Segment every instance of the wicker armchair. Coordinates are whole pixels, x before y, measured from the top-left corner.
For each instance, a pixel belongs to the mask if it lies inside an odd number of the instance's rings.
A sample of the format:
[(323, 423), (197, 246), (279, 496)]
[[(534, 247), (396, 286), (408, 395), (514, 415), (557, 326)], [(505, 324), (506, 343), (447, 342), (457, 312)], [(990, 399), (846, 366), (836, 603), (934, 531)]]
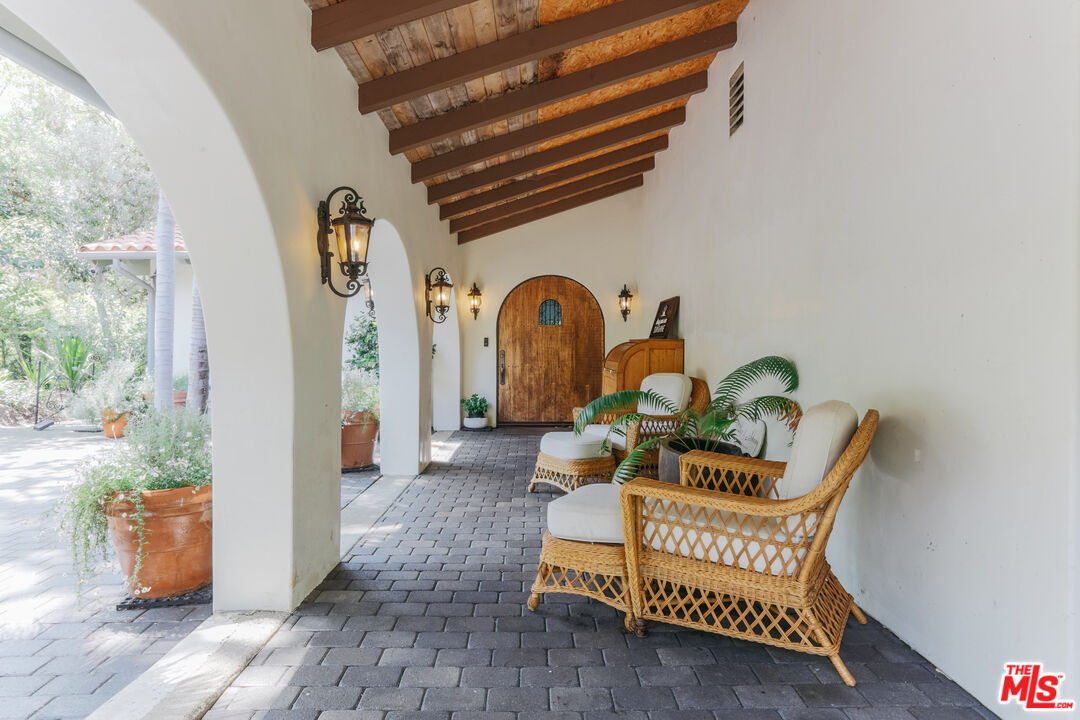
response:
[(824, 553), (838, 507), (856, 470), (865, 458), (878, 423), (878, 413), (870, 409), (831, 470), (818, 485), (804, 495), (781, 500), (778, 481), (784, 476), (787, 464), (694, 451), (682, 455), (680, 487), (640, 477), (624, 485), (621, 493), (630, 615), (639, 634), (644, 633), (644, 620), (657, 620), (813, 654), (828, 656), (847, 686), (856, 684), (838, 652), (849, 611), (863, 624), (866, 619), (831, 570)]
[[(650, 415), (625, 426), (625, 447), (619, 447), (612, 442), (612, 453), (617, 463), (622, 461), (638, 445), (646, 440), (671, 434), (677, 423), (675, 416)], [(691, 377), (691, 392), (687, 407), (702, 413), (710, 401), (710, 393), (707, 383), (701, 378)], [(646, 459), (638, 469), (638, 475), (645, 477), (657, 477), (659, 450), (649, 451)], [(597, 432), (606, 432), (606, 427), (615, 422), (623, 413), (604, 413), (594, 417), (594, 424), (589, 428), (597, 428)], [(582, 408), (574, 408), (573, 417), (575, 423)], [(631, 408), (625, 412), (632, 412)]]

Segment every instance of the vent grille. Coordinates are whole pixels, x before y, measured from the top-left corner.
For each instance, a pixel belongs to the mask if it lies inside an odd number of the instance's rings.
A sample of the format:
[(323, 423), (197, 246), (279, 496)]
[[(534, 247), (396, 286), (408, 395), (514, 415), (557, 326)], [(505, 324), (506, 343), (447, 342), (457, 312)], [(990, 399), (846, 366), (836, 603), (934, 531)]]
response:
[(729, 136), (733, 135), (743, 124), (744, 120), (744, 64), (740, 63), (739, 67), (731, 77), (729, 83)]

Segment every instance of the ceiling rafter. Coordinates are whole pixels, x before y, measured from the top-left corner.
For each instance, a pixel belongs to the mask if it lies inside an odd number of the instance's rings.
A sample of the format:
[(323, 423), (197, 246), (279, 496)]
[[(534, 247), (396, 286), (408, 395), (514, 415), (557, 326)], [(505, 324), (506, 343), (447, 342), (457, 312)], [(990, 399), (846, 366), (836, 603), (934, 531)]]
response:
[(710, 4), (713, 0), (624, 0), (610, 5), (462, 52), (362, 84), (359, 90), (359, 110), (364, 113), (382, 109), (443, 88), (497, 72), (601, 38)]
[(390, 153), (396, 154), (463, 133), (570, 98), (710, 54), (735, 45), (737, 35), (735, 22), (724, 25), (628, 55), (551, 80), (539, 83), (449, 112), (391, 131), (390, 136)]
[(421, 182), (457, 169), (463, 168), (578, 131), (584, 130), (702, 92), (707, 89), (708, 72), (701, 72), (637, 92), (510, 133), (416, 162), (412, 166), (412, 182)]
[(580, 194), (585, 191), (608, 185), (620, 180), (642, 174), (654, 168), (656, 162), (652, 156), (629, 164), (624, 165), (540, 192), (481, 211), (463, 216), (450, 222), (450, 233), (456, 233), (466, 230), (560, 200)]
[(643, 174), (528, 211), (492, 222), (475, 228), (458, 233), (458, 243), (462, 244), (572, 209), (631, 190), (641, 187), (644, 183)]
[(462, 4), (461, 0), (344, 0), (336, 4), (312, 10), (311, 44), (318, 51), (324, 50), (416, 20), (449, 10)]
[(517, 159), (498, 164), (484, 170), (442, 183), (430, 186), (428, 190), (428, 202), (432, 203), (548, 167), (651, 135), (666, 131), (685, 122), (687, 112), (683, 106), (675, 109), (583, 138)]
[(510, 183), (440, 206), (440, 219), (452, 220), (477, 210), (481, 210), (507, 200), (518, 198), (558, 184), (639, 159), (652, 156), (666, 149), (669, 143), (668, 138), (665, 134), (544, 173)]

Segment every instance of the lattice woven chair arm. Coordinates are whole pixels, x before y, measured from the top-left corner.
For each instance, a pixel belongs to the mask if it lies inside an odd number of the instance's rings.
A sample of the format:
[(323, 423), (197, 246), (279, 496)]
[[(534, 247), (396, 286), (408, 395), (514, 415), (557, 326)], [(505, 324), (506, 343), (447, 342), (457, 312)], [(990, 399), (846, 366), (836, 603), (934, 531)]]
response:
[[(593, 423), (598, 424), (610, 424), (620, 417), (622, 413), (616, 412), (598, 413), (593, 419)], [(574, 423), (576, 423), (579, 415), (585, 409), (582, 407), (577, 407), (572, 409), (572, 419)]]
[(783, 477), (787, 463), (762, 460), (699, 450), (683, 453), (680, 459), (680, 483), (685, 486), (729, 493), (774, 498), (778, 497), (779, 480)]
[(625, 428), (627, 451), (632, 450), (645, 441), (654, 438), (667, 436), (673, 433), (678, 424), (678, 419), (674, 416), (647, 415), (629, 424)]
[(630, 497), (649, 498), (727, 512), (764, 518), (786, 518), (819, 508), (826, 497), (812, 493), (787, 500), (759, 497), (667, 483), (647, 477), (638, 477), (624, 484), (620, 495), (625, 513), (628, 509), (627, 502)]

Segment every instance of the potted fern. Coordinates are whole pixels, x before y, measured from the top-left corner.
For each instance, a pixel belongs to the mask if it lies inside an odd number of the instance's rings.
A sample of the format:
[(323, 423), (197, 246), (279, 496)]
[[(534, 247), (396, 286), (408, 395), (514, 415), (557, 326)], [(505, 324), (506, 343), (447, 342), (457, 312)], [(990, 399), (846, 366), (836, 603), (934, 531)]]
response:
[(374, 462), (374, 447), (379, 428), (379, 391), (377, 380), (367, 371), (345, 367), (342, 374), (342, 432), (341, 449), (343, 469), (357, 469), (371, 466)]
[(205, 416), (193, 410), (177, 409), (163, 412), (150, 411), (133, 415), (126, 428), (125, 439), (80, 469), (78, 482), (72, 487), (60, 508), (61, 527), (70, 536), (76, 569), (81, 583), (93, 575), (99, 562), (105, 558), (110, 538), (132, 597), (144, 598), (175, 597), (198, 589), (212, 582), (212, 499), (210, 430)]
[(479, 429), (484, 428), (487, 424), (486, 414), (488, 407), (488, 402), (485, 398), (475, 393), (468, 398), (462, 400), (462, 404), (465, 410), (466, 414), (464, 421), (465, 427), (471, 429)]
[[(621, 483), (633, 478), (650, 453), (660, 450), (660, 480), (678, 483), (678, 456), (690, 450), (697, 449), (726, 454), (741, 454), (737, 441), (736, 429), (740, 424), (757, 422), (769, 418), (776, 418), (794, 432), (802, 413), (800, 406), (789, 396), (798, 388), (799, 380), (797, 369), (789, 360), (778, 356), (765, 356), (737, 368), (718, 383), (711, 401), (702, 412), (689, 408), (681, 410), (670, 400), (652, 391), (624, 390), (601, 397), (588, 404), (575, 420), (575, 432), (580, 433), (597, 417), (606, 414), (622, 413), (611, 425), (604, 443), (609, 444), (611, 434), (625, 435), (627, 427), (646, 416), (637, 412), (622, 412), (629, 407), (637, 407), (639, 403), (647, 403), (660, 408), (675, 419), (668, 436), (650, 438), (634, 447), (617, 467), (613, 481)], [(750, 396), (749, 391), (760, 383), (769, 380), (780, 382), (782, 390), (775, 394)]]

